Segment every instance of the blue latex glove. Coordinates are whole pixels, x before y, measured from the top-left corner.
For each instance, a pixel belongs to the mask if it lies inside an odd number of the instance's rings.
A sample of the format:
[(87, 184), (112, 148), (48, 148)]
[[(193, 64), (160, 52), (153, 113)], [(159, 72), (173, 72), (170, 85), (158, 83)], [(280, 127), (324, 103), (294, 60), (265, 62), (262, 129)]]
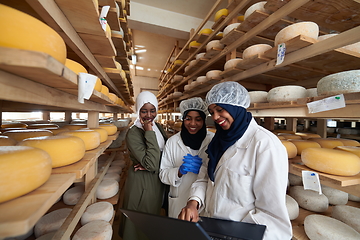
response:
[(192, 168), (188, 170), (190, 171), (188, 172), (194, 172), (192, 173), (198, 174), (202, 165), (202, 159), (197, 155), (195, 156), (194, 156), (192, 160), (193, 160), (192, 164)]
[(192, 172), (196, 174), (198, 174), (201, 166), (202, 164), (202, 160), (198, 155), (194, 156), (187, 154), (183, 159), (184, 163), (181, 165), (179, 170), (181, 174), (185, 174), (188, 172)]

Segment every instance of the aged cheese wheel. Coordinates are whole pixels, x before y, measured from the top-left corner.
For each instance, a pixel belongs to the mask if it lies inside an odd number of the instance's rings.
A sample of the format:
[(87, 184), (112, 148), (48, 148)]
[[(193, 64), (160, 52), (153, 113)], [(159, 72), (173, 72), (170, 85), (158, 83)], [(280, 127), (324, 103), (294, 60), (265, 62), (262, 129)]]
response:
[(308, 140), (314, 141), (318, 143), (319, 143), (322, 148), (328, 148), (332, 149), (338, 146), (342, 146), (344, 145), (342, 141), (332, 138), (309, 138)]
[(297, 149), (295, 145), (291, 142), (286, 140), (281, 140), (281, 143), (285, 146), (288, 156), (288, 158), (294, 158), (297, 154)]
[(196, 60), (194, 60), (196, 59), (192, 60), (189, 62), (189, 66), (193, 66), (196, 65)]
[(289, 195), (294, 198), (299, 205), (301, 207), (308, 210), (316, 212), (325, 212), (328, 208), (329, 204), (328, 199), (324, 194), (320, 195), (318, 192), (311, 190), (305, 190), (303, 186), (292, 186), (289, 191)]
[(61, 208), (48, 213), (41, 217), (37, 223), (35, 224), (34, 231), (35, 237), (39, 237), (45, 234), (50, 232), (57, 231), (61, 226), (69, 215), (72, 210), (71, 208)]
[(315, 39), (318, 39), (319, 29), (318, 25), (314, 22), (305, 21), (303, 22), (294, 23), (286, 27), (279, 31), (275, 37), (275, 41), (274, 46), (278, 46), (279, 44), (284, 43), (289, 40), (297, 36), (301, 35)]
[(74, 123), (72, 124), (68, 124), (62, 127), (67, 129), (70, 130), (78, 130), (82, 128), (86, 128), (88, 126), (85, 124), (78, 123)]
[(223, 31), (223, 35), (226, 36), (228, 34), (234, 29), (240, 26), (242, 24), (240, 23), (231, 23), (233, 24), (229, 24)]
[(174, 92), (173, 95), (174, 98), (177, 98), (183, 95), (183, 93), (181, 92)]
[(321, 148), (320, 144), (314, 141), (307, 140), (291, 139), (293, 140), (289, 140), (296, 146), (297, 150), (297, 155), (301, 155), (301, 154), (304, 149), (311, 148)]
[(248, 18), (254, 11), (258, 11), (266, 13), (271, 13), (267, 10), (266, 10), (264, 6), (265, 6), (266, 2), (267, 1), (260, 1), (262, 2), (258, 2), (250, 6), (245, 12), (244, 16), (244, 20)]
[(307, 95), (306, 93), (306, 97), (314, 97), (318, 96), (317, 93), (317, 88), (309, 88), (311, 89), (306, 89)]
[(321, 138), (321, 136), (317, 134), (311, 133), (306, 133), (298, 132), (294, 134), (300, 136), (301, 136), (302, 139), (306, 140), (310, 138)]
[(207, 80), (208, 82), (208, 80), (206, 76), (199, 76), (198, 78), (197, 76), (196, 82), (199, 83), (205, 83)]
[(57, 135), (60, 136), (73, 136), (81, 138), (84, 141), (85, 145), (85, 149), (86, 151), (91, 150), (97, 148), (100, 144), (100, 134), (97, 132), (93, 130), (89, 130), (83, 129), (85, 130), (78, 129), (80, 130), (75, 130), (62, 132)]
[(60, 167), (68, 165), (76, 162), (80, 160), (84, 157), (85, 153), (85, 145), (83, 140), (77, 137), (73, 136), (45, 136), (41, 137), (37, 137), (33, 138), (25, 139), (16, 145), (23, 146), (27, 146), (41, 149), (45, 151), (50, 155), (52, 162), (52, 168)]
[(236, 67), (237, 65), (238, 64), (244, 60), (241, 58), (233, 58), (235, 59), (231, 59), (226, 62), (224, 66), (224, 70), (230, 69)]
[(109, 222), (102, 220), (96, 220), (88, 223), (81, 227), (74, 235), (72, 239), (73, 240), (111, 240), (113, 232), (111, 224)]
[(114, 172), (112, 173), (106, 173), (103, 178), (104, 180), (107, 179), (112, 179), (117, 181), (118, 183), (120, 180), (120, 174)]
[(206, 46), (206, 50), (207, 52), (213, 49), (222, 49), (226, 46), (219, 41), (221, 40), (211, 40), (213, 41), (208, 42)]
[(88, 73), (88, 72), (81, 64), (76, 62), (76, 61), (70, 59), (66, 59), (65, 66), (67, 67), (78, 75), (80, 74), (78, 73)]
[(111, 135), (114, 135), (117, 131), (117, 127), (113, 124), (99, 124), (99, 128), (101, 128), (105, 129), (108, 133), (109, 137)]
[(348, 200), (348, 193), (345, 192), (340, 190), (336, 189), (323, 185), (322, 186), (322, 192), (329, 200), (329, 204), (334, 205), (342, 205), (347, 204)]
[(319, 96), (328, 96), (341, 94), (355, 92), (360, 92), (360, 70), (350, 70), (332, 74), (324, 77), (319, 80), (317, 84), (317, 92)]
[(302, 139), (301, 136), (300, 136), (293, 134), (278, 134), (284, 136), (285, 139), (290, 140), (297, 140), (295, 139), (300, 140)]
[(84, 225), (92, 221), (99, 220), (103, 220), (108, 222), (112, 219), (114, 212), (114, 208), (112, 204), (108, 202), (97, 202), (88, 206), (85, 211), (81, 217), (81, 225)]
[(0, 146), (15, 146), (17, 143), (18, 142), (14, 139), (7, 136), (2, 136), (1, 134), (0, 139)]
[(95, 90), (99, 92), (101, 92), (102, 85), (102, 81), (98, 78), (97, 78), (94, 89)]
[(196, 55), (196, 60), (197, 60), (204, 57), (206, 53), (204, 52), (205, 53), (200, 53)]
[(18, 122), (5, 122), (7, 123), (2, 123), (1, 126), (2, 129), (7, 128), (27, 128), (28, 125), (24, 123)]
[(302, 181), (302, 177), (296, 175), (291, 173), (288, 174), (288, 179), (291, 186), (301, 186), (303, 185)]
[(250, 91), (249, 93), (250, 99), (250, 103), (262, 103), (267, 102), (267, 96), (268, 92), (264, 91)]
[(199, 35), (204, 34), (210, 34), (214, 31), (212, 29), (206, 28), (205, 29), (201, 29), (203, 30), (199, 31), (198, 35), (199, 33)]
[(350, 194), (348, 194), (348, 199), (351, 201), (360, 202), (360, 197)]
[(116, 195), (119, 190), (119, 184), (116, 180), (112, 179), (104, 179), (106, 180), (102, 180), (97, 189), (96, 194), (97, 198), (100, 199), (107, 199), (112, 197)]
[(268, 102), (280, 102), (291, 101), (295, 101), (299, 98), (305, 98), (306, 96), (306, 89), (301, 86), (290, 85), (286, 86), (282, 86), (273, 88), (268, 92), (267, 98)]
[(358, 141), (350, 139), (338, 138), (335, 139), (341, 141), (344, 145), (345, 146), (356, 146), (354, 147), (358, 146), (359, 148), (360, 144)]
[(220, 74), (223, 72), (220, 70), (211, 70), (207, 72), (206, 75), (207, 79), (209, 80), (219, 78), (221, 79), (222, 78)]
[(257, 44), (248, 47), (243, 51), (242, 58), (244, 59), (248, 59), (252, 58), (252, 57), (257, 55), (261, 55), (268, 50), (272, 48), (272, 46), (268, 44)]
[[(0, 46), (3, 47), (15, 48), (19, 49), (43, 52), (50, 55), (64, 65), (66, 58), (66, 46), (63, 40), (59, 34), (41, 21), (27, 14), (2, 4), (0, 4), (0, 27), (1, 31), (0, 40)], [(16, 19), (16, 21), (9, 21), (9, 19)]]
[(225, 9), (221, 9), (216, 12), (214, 18), (214, 22), (215, 22), (221, 18), (223, 16), (228, 16), (229, 12), (228, 9), (224, 8)]
[(189, 43), (189, 48), (194, 47), (198, 47), (202, 44), (195, 41), (193, 41)]
[(360, 147), (353, 146), (349, 146), (347, 145), (345, 146), (337, 146), (335, 149), (346, 151), (354, 154), (358, 156), (359, 158), (360, 156)]
[(28, 125), (27, 129), (38, 129), (43, 128), (48, 129), (52, 128), (51, 129), (55, 128), (55, 129), (59, 128), (59, 125), (52, 123), (44, 123), (40, 124), (32, 124)]
[(22, 141), (23, 139), (35, 137), (46, 136), (51, 136), (53, 135), (51, 131), (43, 129), (25, 129), (23, 130), (14, 130), (6, 131), (3, 135), (7, 136), (16, 140), (17, 141)]
[(304, 222), (304, 227), (306, 235), (312, 240), (355, 240), (360, 239), (360, 234), (350, 226), (334, 218), (318, 214), (312, 214), (305, 217)]
[(119, 166), (123, 168), (126, 166), (126, 161), (123, 159), (117, 159), (119, 160), (114, 160), (111, 164), (111, 166)]
[(286, 195), (286, 206), (289, 216), (290, 220), (292, 220), (296, 219), (299, 215), (299, 206), (295, 199), (288, 195)]
[(103, 85), (102, 84), (101, 93), (102, 93), (107, 96), (109, 96), (109, 90), (107, 86)]
[(109, 96), (110, 100), (114, 102), (115, 103), (116, 103), (118, 98), (116, 94), (113, 93), (109, 93)]
[(323, 148), (308, 148), (303, 150), (301, 156), (302, 162), (308, 167), (312, 169), (326, 173), (343, 176), (352, 176), (358, 174), (360, 171), (360, 158), (354, 154), (344, 151), (335, 149)]
[(356, 207), (344, 205), (337, 205), (333, 207), (331, 217), (341, 221), (355, 229), (358, 232), (360, 232), (360, 209)]
[(122, 170), (122, 167), (118, 166), (110, 166), (107, 171), (107, 173), (114, 173), (121, 174)]
[[(360, 53), (360, 42), (358, 42), (356, 43), (339, 48), (341, 49), (345, 49), (350, 51), (354, 51), (355, 52)], [(334, 36), (339, 35), (335, 33), (333, 34), (327, 34), (319, 36), (317, 40), (320, 41), (327, 39)]]
[(85, 191), (85, 189), (83, 185), (77, 185), (79, 186), (72, 187), (67, 190), (63, 195), (63, 202), (67, 205), (76, 205), (81, 197)]

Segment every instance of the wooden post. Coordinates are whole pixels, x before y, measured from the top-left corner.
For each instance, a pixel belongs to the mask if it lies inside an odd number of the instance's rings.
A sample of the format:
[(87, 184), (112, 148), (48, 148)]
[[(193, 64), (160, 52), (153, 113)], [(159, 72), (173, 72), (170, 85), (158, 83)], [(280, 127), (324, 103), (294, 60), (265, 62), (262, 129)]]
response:
[(43, 119), (45, 121), (50, 121), (50, 111), (42, 111)]
[(295, 132), (297, 131), (297, 118), (286, 118), (286, 130), (292, 131)]
[(72, 119), (72, 112), (70, 111), (65, 111), (65, 122), (70, 123), (71, 123)]
[(0, 100), (0, 128), (2, 124), (2, 115), (3, 109), (2, 111), (3, 106), (3, 102), (4, 101)]
[(117, 113), (113, 113), (113, 120), (116, 121), (118, 120), (118, 113), (116, 112)]
[(88, 116), (87, 127), (90, 128), (98, 128), (99, 126), (99, 112), (91, 111), (89, 113), (88, 111)]
[(322, 138), (326, 138), (327, 136), (327, 119), (317, 119), (317, 134), (319, 134)]
[(269, 130), (272, 131), (274, 130), (274, 124), (275, 120), (274, 122), (274, 117), (265, 117), (264, 120), (264, 127)]

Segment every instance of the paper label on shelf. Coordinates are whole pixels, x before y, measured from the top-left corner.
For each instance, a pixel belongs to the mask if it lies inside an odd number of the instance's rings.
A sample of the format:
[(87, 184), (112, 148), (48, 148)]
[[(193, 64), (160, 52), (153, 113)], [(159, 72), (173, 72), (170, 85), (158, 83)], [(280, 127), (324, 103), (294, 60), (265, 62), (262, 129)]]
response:
[(332, 110), (346, 107), (344, 95), (342, 94), (339, 95), (337, 95), (320, 100), (308, 103), (307, 104), (308, 110), (309, 108), (309, 113), (314, 113)]
[(282, 43), (278, 45), (277, 57), (276, 64), (277, 65), (281, 64), (284, 60), (285, 55), (286, 51), (286, 47), (285, 43)]
[(319, 177), (318, 173), (310, 171), (302, 171), (302, 177), (303, 185), (305, 190), (311, 190), (319, 192), (320, 196), (322, 193)]
[(86, 99), (88, 100), (91, 96), (93, 92), (96, 83), (97, 77), (97, 76), (91, 74), (85, 73), (79, 73), (78, 84), (78, 100), (80, 103), (84, 103), (84, 99)]
[(100, 16), (99, 19), (101, 26), (102, 27), (105, 32), (106, 30), (106, 26), (107, 22), (106, 17), (109, 11), (110, 7), (111, 6), (103, 6), (101, 10)]

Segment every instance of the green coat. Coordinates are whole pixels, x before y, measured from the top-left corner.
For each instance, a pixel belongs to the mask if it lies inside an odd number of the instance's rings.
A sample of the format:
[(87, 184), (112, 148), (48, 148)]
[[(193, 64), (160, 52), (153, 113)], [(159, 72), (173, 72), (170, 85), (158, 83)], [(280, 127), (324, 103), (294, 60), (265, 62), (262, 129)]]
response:
[[(161, 154), (154, 131), (145, 131), (133, 125), (128, 131), (126, 138), (126, 143), (130, 154), (130, 158), (133, 163), (128, 170), (128, 175), (125, 183), (125, 187), (123, 208), (133, 210), (154, 214), (160, 214), (161, 207), (164, 197), (164, 185), (159, 178), (159, 173)], [(132, 223), (123, 217), (123, 240), (133, 240), (148, 239), (143, 234), (139, 234)], [(135, 172), (133, 166), (139, 163), (148, 170), (139, 171), (139, 170)], [(166, 142), (167, 139), (166, 134), (160, 124), (156, 123)]]

